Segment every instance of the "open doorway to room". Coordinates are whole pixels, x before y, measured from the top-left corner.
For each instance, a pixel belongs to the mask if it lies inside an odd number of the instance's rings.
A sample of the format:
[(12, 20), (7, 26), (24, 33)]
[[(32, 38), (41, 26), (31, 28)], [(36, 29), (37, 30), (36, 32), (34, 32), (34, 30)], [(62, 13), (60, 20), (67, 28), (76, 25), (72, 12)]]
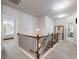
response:
[(58, 40), (63, 40), (64, 38), (64, 26), (62, 25), (58, 25), (60, 26), (55, 26), (54, 29), (54, 33), (57, 33), (58, 35)]

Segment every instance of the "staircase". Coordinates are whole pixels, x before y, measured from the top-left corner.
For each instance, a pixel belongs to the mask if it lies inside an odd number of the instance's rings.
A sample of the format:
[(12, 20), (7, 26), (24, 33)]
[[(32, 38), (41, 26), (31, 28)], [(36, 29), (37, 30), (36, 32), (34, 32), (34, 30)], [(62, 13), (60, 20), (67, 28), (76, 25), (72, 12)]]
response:
[[(19, 46), (26, 51), (32, 55), (36, 57), (36, 59), (40, 59), (40, 55), (41, 56), (51, 48), (53, 48), (53, 45), (57, 43), (58, 42), (53, 40), (54, 38), (53, 34), (45, 36), (38, 36), (40, 35), (35, 36), (31, 36), (23, 34), (18, 33), (19, 41)], [(29, 42), (30, 42), (30, 43), (29, 44)]]

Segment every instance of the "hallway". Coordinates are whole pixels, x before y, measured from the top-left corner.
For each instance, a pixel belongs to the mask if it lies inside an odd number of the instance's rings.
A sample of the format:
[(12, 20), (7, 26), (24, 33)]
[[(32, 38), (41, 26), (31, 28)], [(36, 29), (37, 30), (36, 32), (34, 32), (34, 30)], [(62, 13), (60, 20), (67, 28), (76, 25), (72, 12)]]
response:
[(2, 59), (76, 59), (77, 57), (77, 4), (77, 0), (2, 0), (1, 3), (1, 35), (1, 51)]
[[(52, 59), (53, 58), (53, 59), (76, 59), (76, 54), (77, 54), (76, 48), (77, 48), (76, 44), (73, 39), (70, 39), (70, 38), (66, 40), (64, 40), (57, 43), (54, 47), (47, 51), (49, 51), (44, 54), (40, 59)], [(8, 44), (8, 43), (3, 46), (3, 50), (2, 50), (2, 53), (4, 53), (4, 55), (1, 56), (4, 56), (4, 59), (35, 59), (34, 56), (31, 57), (27, 56), (27, 54), (26, 54), (27, 52), (26, 51), (22, 51), (21, 48), (19, 46), (17, 46), (17, 44), (15, 44), (14, 42), (12, 42)], [(70, 40), (69, 39), (70, 39)], [(30, 56), (31, 56), (31, 55)]]

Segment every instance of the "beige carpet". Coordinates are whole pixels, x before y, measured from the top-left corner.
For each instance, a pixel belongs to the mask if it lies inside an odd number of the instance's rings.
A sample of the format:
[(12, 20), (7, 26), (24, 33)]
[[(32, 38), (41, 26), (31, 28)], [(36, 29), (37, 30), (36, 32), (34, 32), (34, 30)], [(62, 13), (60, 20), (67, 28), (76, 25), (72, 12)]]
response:
[(19, 49), (14, 43), (9, 43), (11, 44), (6, 44), (3, 46), (3, 50), (4, 54), (2, 55), (4, 55), (4, 59), (31, 59), (21, 51)]
[[(73, 40), (64, 40), (62, 41), (61, 41), (54, 46), (52, 50), (48, 53), (48, 55), (44, 58), (42, 59), (77, 59), (77, 47)], [(10, 42), (12, 43), (6, 44), (2, 47), (5, 47), (3, 48), (4, 54), (3, 54), (5, 58), (6, 59), (32, 59), (30, 58), (21, 51), (16, 45), (17, 44)]]
[(60, 42), (55, 45), (52, 50), (44, 59), (77, 59), (77, 47), (75, 43), (74, 45), (74, 41), (64, 40)]

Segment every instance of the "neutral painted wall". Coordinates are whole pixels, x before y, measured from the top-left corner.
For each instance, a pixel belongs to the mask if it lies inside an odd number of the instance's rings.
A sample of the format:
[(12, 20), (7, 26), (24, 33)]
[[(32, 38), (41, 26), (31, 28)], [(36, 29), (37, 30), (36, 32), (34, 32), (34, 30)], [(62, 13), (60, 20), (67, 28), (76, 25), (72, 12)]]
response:
[(54, 29), (53, 25), (54, 26), (53, 20), (47, 16), (43, 16), (45, 17), (41, 17), (39, 23), (40, 21), (40, 27), (39, 25), (40, 29), (40, 35), (48, 35), (49, 32), (49, 34), (53, 33)]
[(39, 33), (40, 37), (41, 35), (45, 35), (45, 17), (40, 17), (42, 18), (38, 18), (40, 19), (39, 22), (40, 23), (42, 24), (39, 24), (40, 32)]
[(54, 32), (54, 26), (53, 19), (52, 19), (47, 16), (46, 15), (46, 19), (45, 23), (46, 21), (45, 25), (46, 29), (45, 27), (46, 31), (46, 35), (48, 32), (50, 34)]

